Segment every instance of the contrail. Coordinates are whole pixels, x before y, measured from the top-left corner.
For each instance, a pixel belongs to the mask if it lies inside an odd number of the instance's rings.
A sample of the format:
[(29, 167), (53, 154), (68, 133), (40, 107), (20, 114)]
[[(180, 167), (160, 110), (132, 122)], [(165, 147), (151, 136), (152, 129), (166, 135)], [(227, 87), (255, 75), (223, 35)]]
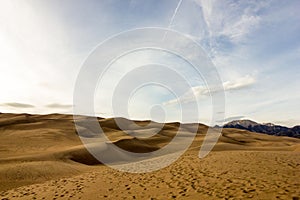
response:
[[(175, 10), (170, 21), (169, 25), (168, 26), (168, 30), (172, 25), (173, 23), (175, 18), (180, 6), (181, 6), (181, 4), (183, 0), (179, 0), (179, 1)], [(164, 35), (163, 40), (165, 40), (167, 34), (167, 30)]]

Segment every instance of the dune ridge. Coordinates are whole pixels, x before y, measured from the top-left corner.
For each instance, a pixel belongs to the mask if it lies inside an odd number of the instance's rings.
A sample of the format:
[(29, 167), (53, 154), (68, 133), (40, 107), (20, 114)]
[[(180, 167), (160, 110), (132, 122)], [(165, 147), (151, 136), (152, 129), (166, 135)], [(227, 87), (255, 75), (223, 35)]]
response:
[[(67, 181), (71, 188), (75, 185), (82, 185), (83, 183), (96, 190), (93, 183), (88, 184), (87, 180), (91, 179), (95, 184), (100, 178), (101, 174), (105, 174), (104, 188), (100, 190), (107, 198), (122, 199), (122, 192), (116, 196), (107, 194), (105, 187), (108, 187), (116, 181), (107, 182), (107, 180), (112, 179), (118, 175), (123, 176), (122, 181), (128, 182), (135, 190), (130, 195), (133, 200), (133, 193), (138, 193), (141, 188), (137, 186), (139, 175), (133, 175), (132, 179), (129, 174), (114, 171), (104, 165), (92, 156), (82, 143), (75, 128), (72, 115), (57, 114), (41, 115), (19, 114), (8, 114), (0, 113), (0, 177), (1, 181), (0, 188), (0, 196), (4, 198), (13, 198), (28, 199), (42, 197), (39, 191), (41, 186), (56, 189), (52, 182), (63, 184), (63, 180)], [(113, 118), (109, 119), (98, 118), (99, 123), (110, 142), (105, 142), (105, 148), (115, 145), (124, 150), (137, 153), (153, 152), (169, 143), (176, 135), (180, 126), (182, 134), (177, 137), (191, 137), (191, 130), (196, 129), (197, 133), (193, 143), (185, 154), (174, 164), (162, 170), (164, 174), (169, 174), (168, 179), (175, 179), (181, 184), (192, 184), (193, 176), (192, 172), (197, 169), (205, 173), (205, 169), (200, 169), (201, 161), (197, 156), (208, 127), (202, 124), (188, 124), (172, 123), (162, 124), (150, 121), (133, 121), (126, 119), (118, 118), (122, 123), (122, 130)], [(218, 172), (210, 172), (208, 164), (214, 165), (212, 160), (216, 161), (218, 170), (222, 162), (214, 160), (223, 154), (225, 160), (230, 158), (239, 163), (246, 161), (238, 156), (244, 155), (249, 161), (258, 162), (256, 158), (262, 159), (261, 163), (267, 164), (265, 160), (269, 155), (271, 162), (280, 163), (275, 167), (278, 172), (289, 166), (290, 171), (284, 171), (284, 178), (276, 180), (282, 183), (284, 187), (291, 185), (292, 190), (279, 195), (283, 197), (300, 197), (299, 191), (296, 187), (299, 182), (295, 180), (294, 176), (299, 174), (300, 139), (267, 135), (231, 128), (227, 128), (222, 130), (222, 135), (209, 156), (204, 160), (206, 172), (213, 174)], [(159, 182), (165, 175), (158, 172), (143, 174), (139, 178), (149, 179), (148, 188), (144, 196), (150, 198), (165, 199), (157, 192), (151, 190), (156, 184), (160, 185), (158, 191), (164, 188), (175, 195), (165, 194), (171, 198), (183, 198), (192, 199), (198, 197), (216, 197), (217, 193), (210, 195), (191, 187), (182, 190), (176, 186), (171, 187), (165, 182)], [(83, 123), (80, 127), (87, 137), (97, 137), (97, 132)], [(20, 193), (21, 188), (35, 192), (31, 195), (25, 195)], [(50, 199), (59, 197), (50, 192), (45, 198)], [(183, 172), (177, 172), (171, 176), (174, 167), (183, 170)], [(78, 116), (79, 120), (86, 120), (88, 116)], [(111, 159), (111, 163), (125, 158), (121, 158)], [(182, 175), (182, 180), (177, 179), (176, 173)], [(105, 154), (105, 150), (95, 146), (100, 149), (99, 153)], [(184, 180), (185, 174), (192, 180)], [(198, 178), (205, 178), (201, 175), (194, 174)], [(213, 177), (211, 181), (217, 181), (218, 177)], [(246, 167), (242, 164), (234, 167)], [(61, 198), (71, 197), (65, 194)], [(98, 199), (91, 196), (86, 199)], [(84, 179), (85, 173), (90, 178)], [(81, 189), (87, 193), (92, 191)], [(267, 167), (263, 170), (273, 170)], [(245, 192), (246, 196), (252, 192)], [(268, 195), (263, 191), (261, 195)], [(277, 160), (286, 160), (281, 163)], [(213, 183), (207, 183), (207, 187)], [(180, 195), (177, 191), (183, 191)], [(78, 182), (82, 177), (84, 180)], [(245, 173), (244, 178), (249, 174)], [(152, 177), (151, 181), (148, 175)]]

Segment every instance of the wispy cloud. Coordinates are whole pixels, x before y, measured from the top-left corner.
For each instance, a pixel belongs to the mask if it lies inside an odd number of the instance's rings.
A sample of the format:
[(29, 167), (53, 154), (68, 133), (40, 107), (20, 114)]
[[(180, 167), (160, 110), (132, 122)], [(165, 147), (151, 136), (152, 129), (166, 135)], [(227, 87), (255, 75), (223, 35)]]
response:
[(266, 1), (255, 1), (247, 2), (243, 1), (239, 2), (230, 0), (220, 1), (195, 0), (202, 9), (203, 15), (209, 32), (211, 37), (217, 37), (222, 36), (226, 37), (232, 41), (239, 41), (245, 37), (251, 32), (253, 32), (260, 22), (259, 11), (267, 6)]
[(209, 1), (205, 0), (193, 0), (189, 1), (184, 1), (174, 23), (173, 28), (189, 35), (201, 44), (211, 58), (218, 56), (225, 53), (235, 46), (245, 42), (258, 28), (262, 26), (262, 18), (261, 11), (267, 7), (269, 3), (268, 1), (239, 1), (229, 0), (219, 1), (213, 0)]

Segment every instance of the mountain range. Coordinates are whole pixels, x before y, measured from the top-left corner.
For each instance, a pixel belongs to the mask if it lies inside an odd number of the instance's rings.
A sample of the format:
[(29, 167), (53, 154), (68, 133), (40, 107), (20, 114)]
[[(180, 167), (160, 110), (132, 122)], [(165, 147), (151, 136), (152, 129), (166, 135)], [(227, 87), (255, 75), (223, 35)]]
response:
[(270, 135), (281, 136), (286, 136), (291, 137), (300, 138), (300, 126), (298, 125), (291, 128), (285, 127), (286, 126), (277, 125), (270, 123), (258, 123), (254, 121), (250, 120), (234, 120), (224, 125), (223, 128), (234, 128), (246, 130), (253, 132), (261, 133)]

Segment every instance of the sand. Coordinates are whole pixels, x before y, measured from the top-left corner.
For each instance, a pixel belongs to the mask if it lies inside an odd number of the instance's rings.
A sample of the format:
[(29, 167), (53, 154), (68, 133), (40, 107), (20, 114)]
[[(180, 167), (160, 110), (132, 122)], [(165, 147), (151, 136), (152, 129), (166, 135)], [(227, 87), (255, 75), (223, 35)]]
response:
[[(207, 129), (206, 125), (199, 125), (197, 135), (191, 147), (175, 162), (169, 166), (160, 170), (148, 173), (131, 173), (118, 171), (102, 164), (87, 152), (82, 144), (74, 127), (72, 115), (51, 114), (53, 115), (0, 114), (0, 199), (250, 199), (299, 199), (300, 195), (300, 139), (272, 136), (235, 129), (225, 129), (217, 144), (209, 155), (202, 159), (198, 158), (199, 150)], [(111, 142), (126, 150), (134, 152), (151, 152), (166, 145), (176, 134), (179, 123), (167, 123), (161, 132), (149, 138), (137, 137), (152, 131), (161, 126), (160, 124), (154, 124), (148, 129), (134, 127), (130, 121), (124, 119), (128, 130), (134, 130), (134, 135), (129, 136), (117, 127), (113, 119), (99, 119), (99, 120)], [(190, 133), (188, 128), (196, 125), (191, 123), (185, 127), (186, 134)], [(150, 121), (136, 122), (142, 126), (146, 126)], [(161, 162), (167, 161), (171, 157), (165, 156)]]

